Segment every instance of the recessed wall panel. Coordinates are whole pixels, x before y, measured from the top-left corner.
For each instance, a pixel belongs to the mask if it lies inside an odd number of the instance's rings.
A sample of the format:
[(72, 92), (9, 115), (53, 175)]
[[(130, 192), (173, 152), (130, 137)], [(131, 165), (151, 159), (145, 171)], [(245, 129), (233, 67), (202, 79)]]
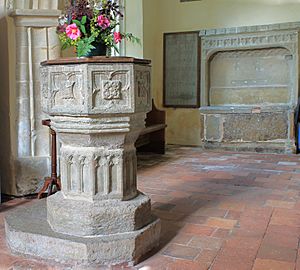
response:
[(210, 78), (209, 97), (210, 105), (259, 105), (286, 104), (290, 101), (289, 90), (290, 77), (289, 66), (289, 61), (293, 60), (288, 50), (283, 48), (269, 48), (267, 49), (247, 50), (225, 51), (219, 52), (214, 55), (210, 62)]

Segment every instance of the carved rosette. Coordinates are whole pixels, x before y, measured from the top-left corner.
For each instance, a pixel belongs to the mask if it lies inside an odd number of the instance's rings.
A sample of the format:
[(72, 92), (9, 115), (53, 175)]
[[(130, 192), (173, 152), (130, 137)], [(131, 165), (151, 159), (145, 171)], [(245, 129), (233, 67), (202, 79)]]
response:
[(102, 83), (102, 89), (103, 96), (101, 97), (105, 100), (120, 100), (122, 99), (121, 88), (121, 81), (117, 80), (103, 80)]
[(115, 70), (111, 67), (107, 67), (106, 69), (96, 70), (93, 69), (91, 72), (91, 81), (92, 95), (90, 99), (89, 109), (93, 112), (97, 113), (98, 112), (119, 112), (123, 111), (124, 112), (128, 111), (133, 110), (134, 104), (132, 98), (133, 91), (131, 94), (130, 90), (133, 86), (130, 80), (132, 71), (131, 71), (130, 67), (122, 68), (122, 70)]

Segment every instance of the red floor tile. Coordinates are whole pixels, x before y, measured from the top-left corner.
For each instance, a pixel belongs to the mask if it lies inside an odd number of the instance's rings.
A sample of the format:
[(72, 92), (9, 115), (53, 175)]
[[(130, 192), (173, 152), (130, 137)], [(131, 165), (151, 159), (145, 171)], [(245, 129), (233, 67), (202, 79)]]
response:
[(190, 224), (186, 224), (184, 228), (183, 227), (182, 232), (191, 234), (196, 235), (204, 235), (209, 236), (213, 233), (215, 229), (211, 227), (202, 225)]
[(182, 245), (175, 244), (171, 244), (164, 250), (163, 255), (164, 255), (175, 258), (177, 258), (189, 260), (193, 260), (199, 255), (201, 250), (197, 248), (190, 247)]
[(208, 226), (216, 228), (229, 229), (233, 229), (237, 223), (239, 221), (235, 220), (226, 219), (222, 218), (210, 217), (206, 222), (205, 224)]
[[(125, 270), (186, 270), (293, 270), (300, 270), (300, 254), (299, 249), (300, 227), (300, 158), (295, 155), (282, 155), (224, 152), (211, 151), (205, 152), (198, 148), (170, 146), (166, 155), (141, 155), (138, 159), (138, 185), (140, 190), (151, 197), (153, 205), (153, 213), (162, 220), (162, 230), (160, 246), (150, 257), (134, 267), (126, 267), (121, 265), (108, 268), (100, 266), (96, 269)], [(15, 199), (0, 205), (0, 270), (15, 269), (32, 269), (61, 270), (70, 268), (55, 263), (50, 265), (45, 262), (27, 259), (11, 255), (5, 242), (4, 223), (4, 215), (10, 210), (33, 201), (26, 199)]]
[(221, 248), (223, 241), (222, 239), (213, 237), (205, 236), (195, 236), (189, 241), (188, 246), (196, 248), (200, 248), (202, 250), (218, 250)]
[(294, 270), (295, 266), (295, 263), (287, 262), (272, 260), (261, 259), (257, 258), (254, 265), (253, 270)]
[(277, 246), (273, 244), (268, 244), (263, 242), (258, 252), (257, 257), (263, 259), (276, 260), (281, 261), (294, 262), (296, 261), (297, 251), (296, 249), (288, 248), (287, 248), (283, 246)]
[(176, 260), (172, 263), (171, 263), (167, 266), (167, 270), (206, 270), (208, 269), (207, 266), (204, 265), (197, 262), (184, 260)]

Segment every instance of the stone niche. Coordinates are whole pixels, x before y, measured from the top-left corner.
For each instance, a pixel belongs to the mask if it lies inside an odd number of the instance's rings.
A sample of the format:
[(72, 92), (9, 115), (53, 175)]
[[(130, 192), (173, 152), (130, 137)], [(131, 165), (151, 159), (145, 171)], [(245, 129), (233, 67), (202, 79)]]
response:
[(295, 152), (294, 117), (294, 112), (298, 98), (298, 34), (300, 23), (287, 23), (282, 24), (210, 30), (201, 31), (202, 46), (201, 65), (201, 106), (200, 111), (204, 119), (204, 148), (220, 148), (232, 150), (246, 150), (262, 152), (277, 152), (290, 153)]

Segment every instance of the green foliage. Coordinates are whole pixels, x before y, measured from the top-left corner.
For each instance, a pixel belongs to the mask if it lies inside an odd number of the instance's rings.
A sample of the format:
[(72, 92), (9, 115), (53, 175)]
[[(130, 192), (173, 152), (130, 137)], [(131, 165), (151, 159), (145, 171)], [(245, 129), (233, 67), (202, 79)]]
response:
[(117, 53), (119, 53), (119, 51), (118, 47), (114, 44), (112, 44), (112, 46)]
[(75, 19), (71, 21), (77, 25), (77, 26), (81, 31), (84, 35), (88, 35), (87, 34), (86, 30), (85, 25), (87, 21), (87, 16), (83, 16), (81, 20), (81, 21)]
[(127, 40), (133, 43), (137, 43), (137, 44), (141, 45), (141, 40), (133, 35), (132, 33), (126, 33), (122, 35), (124, 36), (123, 37)]
[(82, 57), (86, 55), (91, 52), (91, 50), (95, 48), (92, 44), (95, 40), (95, 38), (94, 36), (90, 36), (92, 37), (82, 39), (79, 41), (78, 41), (76, 49), (77, 55), (78, 57)]
[(60, 34), (59, 37), (60, 41), (62, 45), (62, 50), (66, 49), (72, 46), (72, 40), (70, 38), (69, 39), (65, 33), (64, 34)]
[(87, 20), (87, 16), (83, 16), (81, 22), (82, 26), (83, 25), (85, 24)]

